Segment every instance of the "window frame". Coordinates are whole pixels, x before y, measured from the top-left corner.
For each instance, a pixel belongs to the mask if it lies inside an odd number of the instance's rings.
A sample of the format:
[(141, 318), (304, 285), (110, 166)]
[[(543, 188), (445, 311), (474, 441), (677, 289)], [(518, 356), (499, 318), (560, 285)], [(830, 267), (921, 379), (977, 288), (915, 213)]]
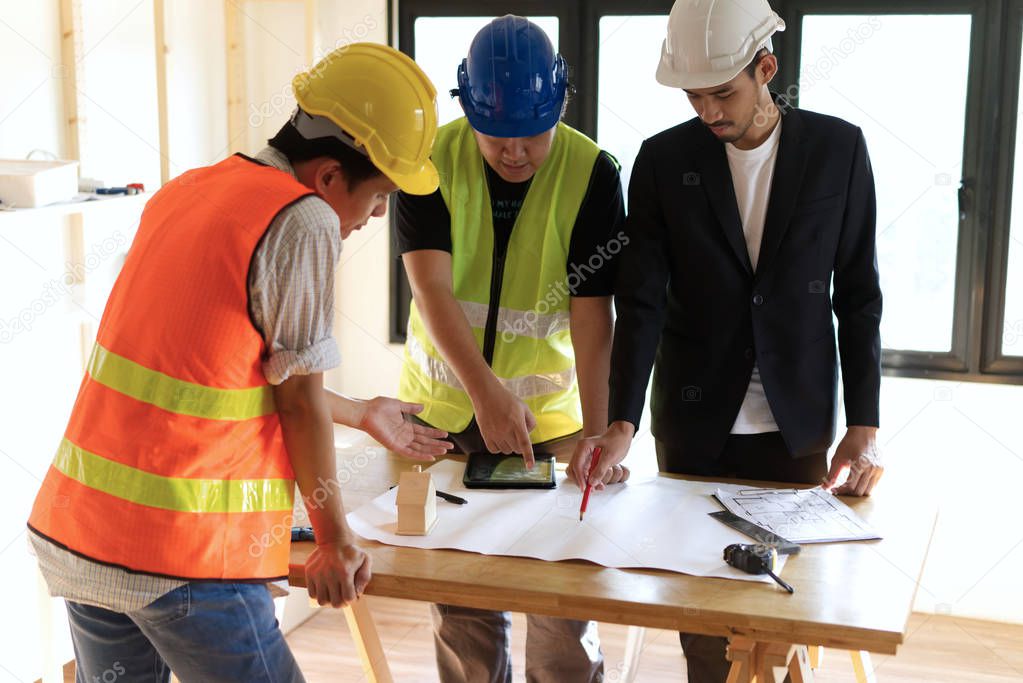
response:
[[(1021, 86), (1021, 61), (1023, 57), (1023, 0), (1009, 0), (1005, 12), (1004, 31), (1001, 39), (1005, 47), (1000, 54), (1002, 78), (994, 82), (992, 89), (1000, 100), (997, 111), (1005, 111), (1000, 122), (996, 122), (996, 137), (989, 142), (998, 158), (994, 165), (997, 184), (992, 204), (994, 218), (991, 231), (988, 267), (983, 285), (988, 295), (985, 302), (985, 314), (988, 324), (984, 341), (983, 372), (1007, 376), (1023, 374), (1023, 356), (1007, 356), (1002, 353), (1002, 342), (1005, 326), (1005, 305), (1008, 280), (1008, 258), (1011, 235), (1012, 202), (1016, 140), (1021, 131), (1017, 130), (1016, 124), (1023, 98)], [(1005, 145), (997, 145), (998, 140), (1006, 141)], [(1000, 55), (996, 54), (991, 58), (996, 61)]]
[[(883, 349), (882, 353), (883, 373), (890, 376), (1023, 384), (1023, 358), (1001, 354), (1009, 245), (1016, 117), (1022, 98), (1019, 93), (1020, 61), (1023, 51), (1023, 0), (772, 0), (772, 6), (786, 22), (787, 30), (774, 38), (781, 71), (772, 89), (785, 91), (799, 81), (803, 17), (808, 15), (837, 14), (889, 15), (894, 14), (967, 14), (972, 15), (955, 284), (951, 351), (943, 352)], [(578, 92), (566, 116), (567, 122), (595, 139), (598, 119), (599, 23), (601, 16), (668, 14), (673, 2), (665, 0), (396, 0), (395, 17), (399, 50), (415, 56), (414, 27), (416, 18), (427, 16), (476, 16), (490, 14), (550, 15), (559, 16), (559, 50), (570, 64), (570, 77)], [(392, 241), (391, 306), (391, 342), (404, 343), (410, 293), (403, 268)], [(439, 97), (446, 97), (450, 83), (438, 84)]]
[(1000, 191), (994, 188), (1002, 174), (993, 172), (1000, 152), (994, 134), (1005, 95), (1001, 88), (998, 64), (1003, 36), (998, 24), (1004, 14), (1003, 2), (976, 0), (864, 0), (780, 0), (776, 9), (788, 25), (780, 41), (781, 83), (798, 85), (801, 62), (802, 19), (808, 15), (862, 14), (880, 16), (896, 14), (968, 14), (972, 16), (960, 200), (960, 214), (953, 307), (952, 345), (949, 352), (882, 349), (883, 374), (890, 376), (1023, 384), (1023, 363), (992, 364), (995, 349), (1001, 336), (1000, 315), (992, 318), (992, 294), (1000, 290), (1004, 296), (1005, 278), (987, 265), (994, 262), (999, 233), (1008, 234), (1008, 224), (994, 219), (991, 211), (984, 208), (998, 205)]

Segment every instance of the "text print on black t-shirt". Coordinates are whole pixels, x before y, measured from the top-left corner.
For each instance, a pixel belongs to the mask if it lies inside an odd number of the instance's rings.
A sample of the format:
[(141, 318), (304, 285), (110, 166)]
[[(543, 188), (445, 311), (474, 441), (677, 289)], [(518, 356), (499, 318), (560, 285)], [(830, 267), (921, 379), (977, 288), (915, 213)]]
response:
[(491, 201), (493, 218), (495, 222), (514, 222), (518, 215), (524, 202), (524, 199), (500, 199), (496, 198)]

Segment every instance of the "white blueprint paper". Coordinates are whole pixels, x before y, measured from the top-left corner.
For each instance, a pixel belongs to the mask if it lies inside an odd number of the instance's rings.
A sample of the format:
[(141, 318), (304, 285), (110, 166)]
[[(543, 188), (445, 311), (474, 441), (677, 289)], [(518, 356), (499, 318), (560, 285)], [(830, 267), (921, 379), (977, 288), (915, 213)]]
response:
[(819, 487), (808, 489), (768, 489), (742, 488), (736, 489), (730, 491), (720, 490), (716, 491), (716, 498), (731, 512), (794, 543), (816, 543), (879, 539), (880, 537), (862, 518), (835, 496)]
[(746, 574), (723, 563), (723, 547), (733, 543), (751, 543), (750, 539), (707, 515), (721, 508), (711, 496), (718, 489), (728, 490), (736, 487), (656, 477), (633, 481), (591, 494), (583, 523), (578, 518), (582, 493), (574, 484), (566, 482), (564, 473), (559, 471), (557, 490), (493, 490), (467, 489), (461, 484), (464, 464), (454, 461), (443, 461), (429, 468), (437, 489), (469, 500), (466, 506), (437, 500), (438, 522), (428, 536), (396, 536), (397, 511), (395, 506), (396, 488), (387, 492), (347, 515), (350, 527), (362, 537), (392, 545), (433, 549), (454, 549), (485, 554), (527, 557), (553, 561), (581, 558), (606, 567), (660, 569), (694, 575), (771, 582), (770, 578)]

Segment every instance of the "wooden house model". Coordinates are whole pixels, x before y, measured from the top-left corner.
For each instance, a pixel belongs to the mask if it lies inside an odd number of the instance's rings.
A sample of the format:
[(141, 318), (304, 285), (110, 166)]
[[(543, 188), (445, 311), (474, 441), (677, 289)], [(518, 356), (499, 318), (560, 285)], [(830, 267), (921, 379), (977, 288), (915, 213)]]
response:
[(422, 471), (421, 466), (415, 466), (412, 471), (404, 472), (400, 476), (396, 503), (398, 514), (397, 535), (426, 535), (431, 531), (437, 520), (437, 502), (436, 489), (430, 473)]

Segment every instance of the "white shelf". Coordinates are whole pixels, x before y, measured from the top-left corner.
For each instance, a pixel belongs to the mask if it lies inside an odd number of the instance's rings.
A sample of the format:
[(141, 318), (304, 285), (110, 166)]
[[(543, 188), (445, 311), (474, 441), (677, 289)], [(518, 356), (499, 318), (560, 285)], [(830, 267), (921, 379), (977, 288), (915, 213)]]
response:
[(36, 208), (4, 209), (0, 204), (0, 225), (24, 217), (55, 217), (81, 213), (90, 213), (94, 211), (117, 207), (122, 208), (136, 206), (140, 211), (151, 196), (150, 192), (134, 195), (89, 195), (89, 199), (83, 200), (58, 203)]

